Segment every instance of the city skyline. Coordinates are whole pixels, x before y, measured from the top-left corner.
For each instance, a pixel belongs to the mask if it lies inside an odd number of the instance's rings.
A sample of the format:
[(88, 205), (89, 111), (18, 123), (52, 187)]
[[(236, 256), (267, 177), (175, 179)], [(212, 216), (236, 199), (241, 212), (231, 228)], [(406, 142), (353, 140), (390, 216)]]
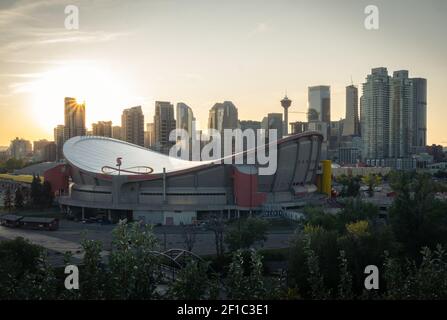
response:
[[(86, 102), (86, 124), (90, 128), (92, 123), (107, 120), (119, 125), (122, 109), (141, 104), (146, 119), (153, 119), (155, 101), (185, 102), (191, 107), (202, 128), (207, 127), (208, 112), (216, 101), (230, 100), (237, 106), (240, 120), (261, 120), (264, 115), (283, 112), (279, 101), (286, 90), (293, 103), (289, 111), (307, 111), (307, 87), (328, 84), (331, 88), (331, 119), (345, 118), (345, 87), (352, 82), (359, 88), (372, 68), (385, 66), (390, 70), (411, 70), (412, 74), (428, 79), (428, 127), (427, 144), (447, 144), (443, 135), (444, 103), (443, 99), (444, 75), (447, 67), (443, 57), (447, 55), (447, 45), (440, 40), (447, 25), (442, 14), (447, 3), (433, 0), (422, 3), (412, 1), (376, 2), (380, 12), (380, 30), (366, 30), (363, 25), (365, 1), (342, 1), (336, 4), (329, 1), (281, 1), (257, 6), (255, 1), (240, 3), (233, 1), (219, 5), (218, 13), (214, 10), (217, 4), (203, 1), (184, 3), (178, 1), (154, 2), (136, 1), (122, 9), (117, 1), (101, 1), (90, 4), (86, 1), (72, 1), (80, 10), (80, 29), (71, 31), (64, 28), (64, 1), (11, 1), (0, 4), (0, 23), (12, 32), (0, 38), (0, 145), (8, 145), (16, 136), (31, 140), (51, 139), (55, 126), (62, 123), (63, 111), (60, 107), (64, 97), (73, 97)], [(289, 122), (307, 119), (305, 114), (289, 113)], [(221, 23), (230, 16), (232, 24)], [(162, 28), (156, 24), (169, 20)], [(349, 54), (339, 48), (349, 48)], [(121, 14), (132, 20), (121, 19)]]

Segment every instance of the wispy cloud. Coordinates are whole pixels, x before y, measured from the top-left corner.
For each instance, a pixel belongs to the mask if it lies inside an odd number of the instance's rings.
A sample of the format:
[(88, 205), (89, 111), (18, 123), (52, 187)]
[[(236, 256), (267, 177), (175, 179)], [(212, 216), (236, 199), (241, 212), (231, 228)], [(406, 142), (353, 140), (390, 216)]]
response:
[(18, 50), (22, 50), (30, 47), (48, 45), (70, 43), (98, 43), (112, 41), (120, 37), (128, 36), (131, 33), (96, 31), (72, 31), (62, 32), (58, 30), (47, 30), (44, 32), (22, 32), (21, 34), (17, 34), (17, 38), (9, 41), (0, 46), (0, 51), (7, 52)]
[(18, 1), (18, 4), (4, 9), (0, 9), (0, 25), (6, 25), (11, 24), (15, 22), (23, 20), (28, 21), (38, 21), (32, 14), (34, 10), (53, 5), (60, 4), (60, 1), (56, 0), (34, 0), (36, 1), (22, 2)]
[(267, 23), (263, 22), (259, 22), (252, 30), (251, 29), (248, 35), (251, 36), (253, 36), (259, 34), (266, 33), (266, 32), (271, 30), (271, 26)]
[(25, 73), (21, 74), (0, 74), (0, 77), (9, 78), (38, 78), (42, 76), (42, 74), (40, 73)]

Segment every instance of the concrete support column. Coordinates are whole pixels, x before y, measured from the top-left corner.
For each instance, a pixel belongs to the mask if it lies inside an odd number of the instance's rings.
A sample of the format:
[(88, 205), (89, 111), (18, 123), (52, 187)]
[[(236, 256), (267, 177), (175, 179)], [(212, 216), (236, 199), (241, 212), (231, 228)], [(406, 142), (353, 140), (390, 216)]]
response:
[(108, 219), (111, 223), (112, 219), (111, 215), (111, 211), (109, 208), (108, 211)]
[(81, 219), (84, 220), (85, 218), (85, 209), (83, 206), (81, 210), (82, 212), (82, 214)]

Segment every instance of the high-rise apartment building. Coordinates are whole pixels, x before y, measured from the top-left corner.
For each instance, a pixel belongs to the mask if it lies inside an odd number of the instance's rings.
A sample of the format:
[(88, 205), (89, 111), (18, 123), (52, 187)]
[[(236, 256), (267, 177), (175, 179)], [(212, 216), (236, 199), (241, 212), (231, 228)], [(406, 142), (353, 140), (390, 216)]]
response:
[(11, 157), (12, 158), (19, 159), (23, 159), (27, 157), (32, 155), (32, 146), (30, 141), (22, 139), (17, 138), (13, 140), (12, 139), (9, 149)]
[(374, 68), (363, 86), (363, 95), (361, 99), (361, 128), (363, 143), (363, 158), (372, 160), (376, 163), (386, 158), (403, 159), (409, 159), (412, 154), (419, 152), (425, 148), (426, 140), (426, 80), (421, 78), (409, 78), (409, 72), (405, 70), (395, 71), (392, 77), (388, 76), (387, 68)]
[(92, 135), (95, 136), (112, 137), (112, 121), (100, 121), (96, 123), (93, 123), (92, 126)]
[(75, 98), (66, 97), (64, 101), (65, 103), (64, 113), (65, 117), (64, 138), (64, 142), (71, 138), (77, 136), (86, 136), (85, 115), (85, 103), (78, 104)]
[(145, 146), (146, 148), (150, 148), (154, 147), (155, 143), (155, 134), (154, 123), (148, 123), (146, 124), (145, 141)]
[(389, 157), (394, 158), (404, 158), (409, 156), (411, 152), (412, 138), (412, 94), (411, 96), (412, 86), (411, 81), (408, 77), (408, 70), (401, 70), (393, 72), (393, 76), (390, 80), (390, 101), (389, 105), (390, 111), (390, 125), (389, 148)]
[(140, 146), (144, 146), (144, 117), (141, 106), (137, 106), (123, 110), (121, 118), (121, 139), (130, 143), (135, 144)]
[(121, 126), (113, 126), (112, 129), (112, 138), (119, 140), (123, 139), (122, 138), (121, 131)]
[(156, 101), (155, 104), (154, 127), (154, 134), (155, 144), (162, 152), (166, 152), (169, 147), (173, 145), (173, 142), (169, 141), (169, 136), (172, 130), (176, 130), (176, 122), (174, 116), (174, 106), (170, 102), (162, 101)]
[(389, 119), (390, 107), (389, 109), (390, 93), (390, 77), (386, 68), (382, 67), (372, 69), (372, 73), (367, 76), (366, 81), (363, 85), (363, 94), (360, 101), (361, 130), (361, 134), (363, 142), (363, 148), (362, 156), (367, 159), (383, 159), (389, 156), (389, 132), (390, 126)]

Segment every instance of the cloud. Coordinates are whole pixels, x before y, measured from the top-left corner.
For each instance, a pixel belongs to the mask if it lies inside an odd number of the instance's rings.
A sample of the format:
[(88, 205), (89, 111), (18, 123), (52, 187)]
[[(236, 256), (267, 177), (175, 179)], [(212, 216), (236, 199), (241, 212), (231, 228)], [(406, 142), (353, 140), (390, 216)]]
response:
[(29, 2), (18, 2), (17, 1), (18, 5), (7, 6), (6, 8), (0, 9), (0, 26), (14, 23), (21, 20), (25, 20), (29, 21), (30, 20), (37, 21), (37, 19), (33, 17), (32, 12), (43, 7), (52, 6), (50, 5), (60, 4), (60, 1), (56, 0), (36, 0)]
[(25, 73), (21, 74), (0, 74), (0, 77), (15, 78), (38, 78), (42, 76), (42, 74), (40, 73)]
[(118, 38), (130, 35), (130, 33), (118, 32), (92, 31), (71, 31), (47, 30), (44, 32), (18, 32), (16, 38), (6, 42), (2, 45), (0, 45), (0, 52), (6, 53), (11, 51), (22, 50), (30, 47), (56, 44), (75, 43), (96, 43), (112, 41)]
[(253, 36), (259, 34), (266, 33), (266, 32), (271, 30), (271, 26), (268, 24), (264, 22), (263, 22), (256, 24), (256, 27), (249, 32), (249, 36)]

